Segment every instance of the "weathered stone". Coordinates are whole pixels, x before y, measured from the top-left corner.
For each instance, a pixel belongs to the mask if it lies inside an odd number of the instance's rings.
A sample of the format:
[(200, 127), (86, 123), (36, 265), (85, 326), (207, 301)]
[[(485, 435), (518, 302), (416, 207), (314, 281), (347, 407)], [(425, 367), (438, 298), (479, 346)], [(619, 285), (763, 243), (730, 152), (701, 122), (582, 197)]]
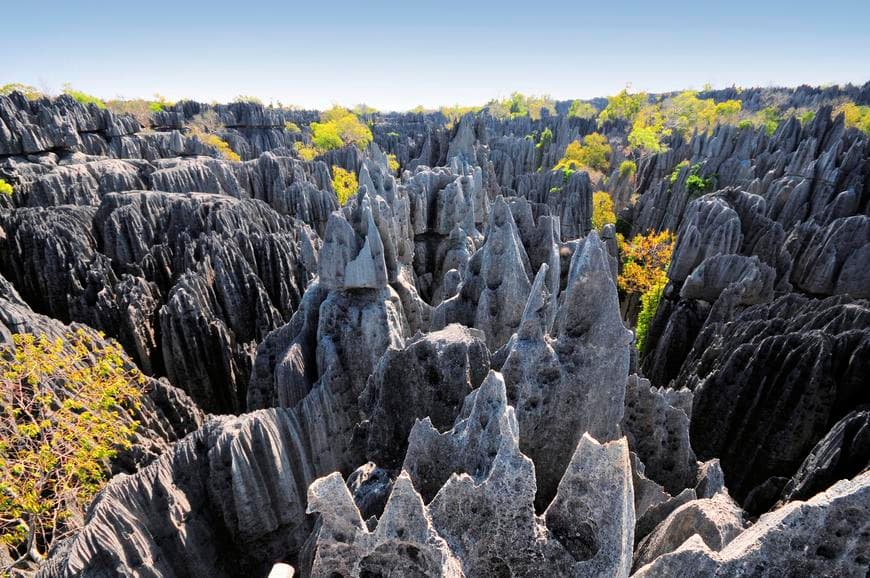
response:
[(377, 364), (360, 399), (360, 407), (369, 417), (366, 425), (368, 458), (384, 466), (394, 467), (399, 465), (405, 454), (406, 443), (415, 419), (428, 417), (436, 428), (443, 430), (451, 426), (459, 412), (465, 397), (482, 382), (489, 368), (489, 354), (480, 331), (450, 324), (446, 329), (410, 339), (404, 349), (388, 349)]

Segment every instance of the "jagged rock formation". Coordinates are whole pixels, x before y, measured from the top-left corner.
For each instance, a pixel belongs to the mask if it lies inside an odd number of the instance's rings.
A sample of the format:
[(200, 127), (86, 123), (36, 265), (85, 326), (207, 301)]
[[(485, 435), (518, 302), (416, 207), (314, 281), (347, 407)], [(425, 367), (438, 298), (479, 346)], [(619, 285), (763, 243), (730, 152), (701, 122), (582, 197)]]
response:
[(646, 476), (662, 484), (667, 493), (675, 495), (695, 484), (698, 468), (689, 435), (689, 422), (692, 412), (692, 394), (686, 388), (678, 391), (651, 387), (649, 380), (630, 375), (625, 391), (625, 413), (622, 424), (626, 436), (632, 449), (644, 463)]
[(480, 332), (460, 325), (450, 325), (444, 329), (424, 336), (418, 335), (408, 341), (403, 349), (388, 349), (380, 359), (361, 396), (360, 405), (364, 413), (369, 416), (363, 426), (366, 430), (367, 457), (384, 466), (394, 467), (399, 465), (405, 454), (405, 444), (415, 419), (428, 417), (436, 428), (443, 431), (452, 425), (466, 396), (483, 381), (490, 366), (490, 355)]
[(863, 410), (851, 412), (835, 424), (827, 434), (821, 439), (807, 456), (796, 473), (783, 488), (780, 503), (786, 503), (794, 500), (807, 499), (841, 479), (848, 479), (870, 467), (870, 412)]
[(868, 508), (870, 488), (870, 474), (865, 473), (852, 480), (843, 480), (806, 502), (796, 501), (763, 516), (750, 528), (741, 533), (719, 552), (712, 551), (699, 536), (693, 536), (672, 553), (664, 555), (639, 570), (634, 576), (641, 577), (681, 575), (688, 572), (714, 576), (739, 576), (751, 574), (788, 574), (858, 576), (866, 575), (870, 562), (867, 556)]
[(548, 335), (555, 303), (546, 283), (547, 267), (543, 265), (537, 276), (516, 337), (509, 345), (503, 367), (509, 398), (516, 408), (521, 435), (521, 448), (536, 464), (539, 509), (548, 503), (582, 433), (586, 432), (603, 441), (619, 438), (619, 425), (623, 416), (625, 382), (628, 376), (631, 335), (620, 320), (618, 299), (604, 245), (593, 231), (574, 253), (555, 328), (555, 339)]
[(713, 551), (719, 551), (743, 531), (743, 512), (726, 493), (718, 493), (713, 498), (693, 500), (677, 508), (648, 535), (639, 543), (635, 556), (634, 568), (639, 568), (661, 556), (677, 549), (687, 540), (698, 535), (706, 546)]
[(0, 217), (5, 233), (0, 268), (36, 310), (69, 321), (81, 321), (117, 337), (144, 370), (166, 376), (186, 389), (202, 407), (212, 411), (238, 411), (244, 407), (252, 346), (291, 315), (316, 264), (318, 241), (311, 230), (272, 211), (262, 203), (206, 194), (133, 192), (106, 194), (98, 209), (82, 206), (19, 209)]
[[(519, 451), (517, 421), (507, 401), (503, 379), (494, 371), (465, 401), (463, 410), (453, 429), (440, 435), (428, 419), (417, 423), (411, 433), (408, 453), (394, 491), (374, 529), (366, 528), (344, 485), (336, 474), (317, 481), (311, 488), (313, 508), (324, 513), (325, 526), (319, 533), (313, 575), (327, 575), (331, 570), (362, 576), (366, 567), (413, 568), (428, 576), (458, 575), (475, 576), (506, 574), (528, 576), (567, 575), (627, 575), (631, 561), (634, 513), (626, 440), (601, 445), (587, 435), (581, 440), (562, 480), (557, 495), (542, 518), (534, 514), (535, 480), (532, 462)], [(398, 524), (394, 512), (400, 508), (407, 510)], [(404, 549), (395, 544), (398, 537), (405, 543)]]
[(312, 521), (305, 516), (306, 488), (314, 478), (305, 444), (301, 444), (297, 422), (287, 410), (275, 409), (234, 417), (215, 417), (175, 446), (173, 450), (134, 476), (116, 476), (91, 506), (85, 527), (65, 544), (41, 572), (41, 576), (98, 576), (147, 571), (168, 576), (232, 576), (248, 573), (264, 575), (273, 561), (302, 546), (311, 530)]
[[(486, 110), (456, 118), (436, 113), (374, 113), (366, 117), (375, 139), (365, 148), (346, 146), (303, 161), (293, 144), (310, 142), (318, 114), (240, 102), (219, 106), (183, 101), (138, 120), (64, 97), (29, 101), (19, 94), (0, 96), (0, 177), (14, 185), (12, 196), (0, 195), (0, 334), (22, 331), (56, 334), (72, 321), (103, 330), (120, 341), (134, 363), (156, 379), (140, 412), (141, 432), (112, 465), (117, 475), (89, 508), (82, 530), (54, 550), (41, 576), (153, 575), (160, 576), (300, 575), (549, 576), (867, 574), (868, 395), (870, 212), (870, 139), (830, 113), (843, 97), (870, 105), (870, 84), (832, 89), (747, 89), (741, 99), (747, 112), (782, 103), (818, 109), (813, 121), (785, 120), (771, 136), (762, 128), (723, 126), (685, 138), (675, 131), (663, 152), (645, 157), (625, 148), (629, 121), (569, 118), (567, 101), (539, 117), (496, 118)], [(619, 304), (620, 235), (666, 229), (677, 237), (664, 292), (640, 355), (622, 318), (634, 319), (633, 300)], [(570, 143), (597, 130), (613, 145), (610, 174), (552, 171)], [(592, 194), (609, 190), (622, 219), (592, 231)], [(360, 190), (340, 207), (330, 179), (333, 165), (357, 174)], [(230, 162), (189, 127), (205, 121), (243, 160)], [(637, 173), (618, 169), (622, 160), (637, 161)], [(708, 93), (715, 99), (739, 97), (726, 89)], [(201, 410), (243, 415), (203, 418)]]
[(530, 290), (530, 265), (510, 209), (504, 199), (500, 197), (494, 202), (486, 233), (486, 241), (479, 251), (474, 254), (468, 262), (458, 294), (438, 305), (433, 313), (433, 329), (440, 329), (450, 323), (459, 323), (480, 329), (485, 333), (488, 345), (493, 351), (504, 345), (519, 325), (525, 300)]
[[(694, 390), (691, 430), (692, 445), (702, 459), (717, 457), (721, 460), (728, 487), (736, 498), (743, 500), (754, 489), (764, 484), (775, 484), (780, 489), (771, 492), (770, 506), (785, 482), (797, 469), (813, 447), (835, 423), (853, 408), (870, 402), (864, 382), (870, 336), (867, 331), (868, 311), (866, 302), (840, 297), (817, 300), (790, 295), (771, 303), (747, 309), (731, 323), (706, 327), (700, 336), (678, 380)], [(780, 404), (781, 399), (790, 399), (788, 406)], [(767, 508), (755, 506), (756, 512)]]

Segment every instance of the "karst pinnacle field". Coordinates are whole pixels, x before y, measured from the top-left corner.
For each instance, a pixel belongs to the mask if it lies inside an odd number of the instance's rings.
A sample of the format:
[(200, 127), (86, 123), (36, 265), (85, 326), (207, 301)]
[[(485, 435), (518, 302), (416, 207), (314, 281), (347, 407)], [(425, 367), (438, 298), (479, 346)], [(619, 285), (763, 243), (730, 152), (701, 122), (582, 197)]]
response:
[[(421, 7), (332, 7), (328, 22), (311, 6), (224, 7), (218, 0), (194, 14), (190, 5), (141, 10), (87, 0), (75, 8), (47, 3), (37, 27), (19, 6), (0, 8), (12, 25), (0, 54), (0, 578), (389, 577), (866, 577), (870, 568), (870, 84), (852, 58), (869, 39), (854, 27), (861, 14), (826, 22), (836, 0), (815, 18), (756, 7), (751, 18), (673, 1), (638, 8), (614, 21), (599, 7), (487, 12), (477, 5), (440, 7), (438, 21)], [(166, 95), (108, 97), (109, 69), (121, 94), (153, 81)], [(741, 82), (755, 73), (793, 80), (797, 58), (805, 78), (786, 82)], [(292, 105), (349, 95), (366, 104)], [(479, 101), (468, 97), (491, 85), (500, 87)], [(424, 105), (379, 107), (420, 97)], [(611, 80), (635, 72), (638, 83)], [(824, 73), (846, 78), (822, 85)]]

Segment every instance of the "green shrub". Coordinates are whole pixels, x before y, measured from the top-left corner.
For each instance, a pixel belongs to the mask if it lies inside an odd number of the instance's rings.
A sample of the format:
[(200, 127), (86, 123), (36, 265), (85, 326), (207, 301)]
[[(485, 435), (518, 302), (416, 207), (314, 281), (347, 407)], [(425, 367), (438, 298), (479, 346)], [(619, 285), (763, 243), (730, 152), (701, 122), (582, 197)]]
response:
[(574, 100), (571, 104), (568, 113), (568, 117), (590, 119), (597, 117), (598, 111), (591, 104), (578, 100)]
[(493, 116), (497, 118), (516, 118), (526, 116), (538, 121), (542, 116), (542, 111), (546, 110), (552, 115), (556, 114), (555, 104), (552, 98), (548, 95), (537, 96), (533, 95), (527, 96), (518, 92), (514, 92), (509, 98), (500, 101), (494, 100), (487, 104), (486, 109)]
[(553, 169), (558, 170), (570, 169), (574, 170), (583, 169), (599, 171), (605, 173), (609, 171), (610, 165), (609, 160), (612, 150), (610, 145), (605, 136), (598, 133), (592, 133), (583, 138), (583, 144), (576, 140), (569, 144), (562, 159), (557, 164)]
[(209, 133), (200, 133), (195, 135), (204, 144), (210, 146), (216, 149), (222, 158), (233, 161), (241, 161), (240, 157), (236, 152), (232, 150), (228, 143), (215, 134)]
[(706, 178), (700, 176), (701, 165), (698, 164), (693, 165), (690, 173), (686, 180), (686, 188), (689, 193), (690, 198), (695, 198), (703, 194), (712, 190), (715, 185), (716, 178), (714, 174)]
[(615, 224), (616, 220), (616, 216), (614, 212), (614, 204), (609, 192), (600, 191), (593, 194), (593, 204), (592, 227), (600, 231), (606, 224)]
[(394, 174), (398, 172), (400, 165), (395, 154), (388, 154), (387, 157), (389, 170)]
[(13, 189), (12, 185), (8, 183), (4, 180), (0, 178), (0, 194), (5, 195), (11, 197), (13, 194)]
[(750, 128), (754, 127), (753, 122), (749, 119), (742, 119), (744, 120), (740, 120), (737, 124), (737, 128), (742, 130), (743, 129)]
[(64, 93), (70, 96), (78, 102), (85, 105), (93, 104), (94, 105), (101, 109), (107, 109), (106, 105), (103, 100), (96, 97), (75, 89), (69, 84), (64, 84)]
[(646, 341), (650, 326), (655, 316), (662, 295), (667, 283), (667, 278), (662, 278), (648, 291), (641, 296), (641, 309), (637, 319), (636, 328), (636, 346), (641, 356), (645, 354)]
[(600, 113), (598, 121), (599, 126), (609, 120), (614, 120), (621, 119), (629, 121), (633, 121), (649, 98), (646, 93), (629, 94), (627, 87), (615, 95), (608, 97), (608, 103), (604, 110)]
[(689, 160), (684, 160), (676, 165), (669, 178), (669, 182), (671, 185), (675, 184), (677, 180), (682, 169), (689, 166)]
[(175, 103), (167, 100), (167, 99), (158, 93), (154, 93), (154, 100), (149, 103), (150, 112), (154, 113), (161, 112), (175, 105)]
[(854, 127), (866, 133), (870, 133), (870, 106), (858, 106), (854, 102), (848, 101), (839, 106), (834, 112), (837, 114), (843, 113), (844, 117), (844, 122), (847, 127)]
[(781, 114), (777, 108), (771, 106), (761, 110), (758, 114), (759, 124), (764, 127), (765, 130), (768, 135), (773, 135), (781, 122), (782, 122), (783, 118)]
[(121, 346), (115, 343), (100, 348), (83, 329), (56, 339), (28, 334), (12, 334), (10, 344), (0, 346), (0, 497), (0, 542), (17, 558), (39, 561), (53, 544), (71, 533), (76, 527), (73, 515), (87, 506), (109, 478), (109, 463), (119, 450), (129, 448), (138, 423), (129, 417), (139, 406), (146, 382), (141, 373), (124, 360)]
[(297, 134), (302, 132), (300, 127), (295, 123), (291, 122), (287, 122), (286, 121), (284, 126), (286, 131), (290, 132), (292, 134)]
[(319, 154), (317, 150), (312, 146), (305, 145), (302, 141), (298, 141), (294, 143), (294, 149), (297, 153), (300, 159), (307, 161), (311, 161), (315, 159)]
[(29, 100), (35, 100), (40, 98), (44, 95), (39, 90), (32, 86), (19, 83), (10, 83), (0, 87), (0, 95), (7, 96), (16, 91), (21, 93)]
[(630, 178), (635, 175), (637, 170), (637, 166), (635, 162), (631, 160), (625, 160), (620, 163), (619, 168), (619, 174), (620, 178)]

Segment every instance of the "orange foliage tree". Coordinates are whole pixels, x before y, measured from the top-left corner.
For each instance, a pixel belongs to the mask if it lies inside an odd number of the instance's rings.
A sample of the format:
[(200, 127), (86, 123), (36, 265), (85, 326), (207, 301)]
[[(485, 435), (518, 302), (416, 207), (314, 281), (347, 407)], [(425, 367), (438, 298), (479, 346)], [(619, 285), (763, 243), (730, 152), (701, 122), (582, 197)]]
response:
[(618, 279), (618, 285), (621, 290), (627, 293), (645, 294), (654, 287), (666, 281), (666, 272), (669, 265), (673, 249), (674, 237), (668, 230), (660, 232), (652, 232), (646, 235), (637, 235), (622, 245), (623, 257), (623, 267)]

